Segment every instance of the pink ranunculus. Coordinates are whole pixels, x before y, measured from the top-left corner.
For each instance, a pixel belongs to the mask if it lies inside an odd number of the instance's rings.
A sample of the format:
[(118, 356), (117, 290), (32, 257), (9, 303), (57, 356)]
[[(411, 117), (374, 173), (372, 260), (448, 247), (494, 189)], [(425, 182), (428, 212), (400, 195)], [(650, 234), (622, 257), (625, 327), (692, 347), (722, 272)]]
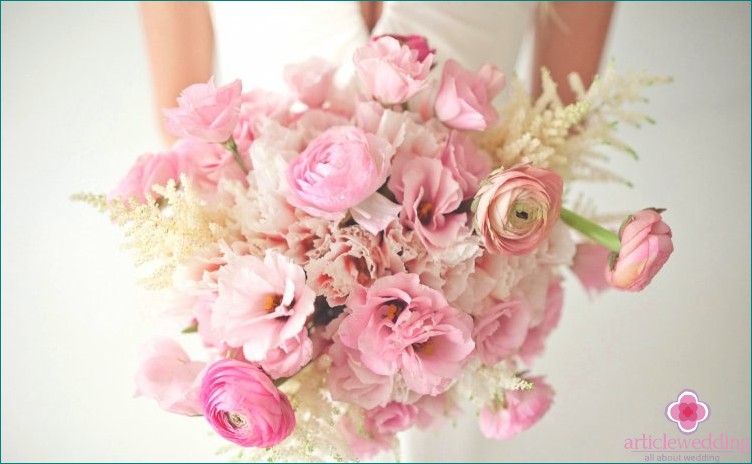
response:
[(496, 123), (499, 115), (492, 105), (493, 100), (503, 87), (505, 82), (504, 74), (490, 63), (484, 64), (475, 72), (464, 69), (455, 61), (450, 59), (444, 65), (439, 88), (435, 104), (436, 117), (449, 126), (456, 129), (482, 131)]
[(385, 405), (391, 396), (393, 388), (393, 376), (377, 374), (365, 366), (360, 360), (359, 353), (344, 346), (335, 335), (335, 343), (330, 347), (329, 354), (333, 362), (327, 374), (326, 382), (334, 400), (352, 403), (367, 409)]
[(493, 253), (500, 253), (512, 255), (523, 255), (531, 252), (546, 239), (558, 219), (561, 208), (563, 189), (563, 182), (561, 177), (553, 171), (531, 165), (525, 164), (506, 169), (499, 169), (491, 173), (479, 189), (474, 201), (476, 231), (482, 238), (487, 250)]
[(584, 288), (589, 294), (599, 293), (609, 288), (609, 284), (606, 278), (607, 266), (610, 251), (602, 245), (595, 243), (581, 243), (576, 246), (576, 250), (571, 269)]
[(527, 379), (534, 384), (533, 389), (529, 391), (519, 390), (504, 392), (504, 398), (502, 404), (493, 404), (482, 408), (480, 415), (480, 427), (482, 432), (486, 437), (499, 440), (506, 440), (529, 428), (541, 419), (551, 406), (554, 393), (551, 387), (545, 383), (541, 377), (532, 377)]
[(285, 66), (283, 75), (285, 80), (293, 94), (295, 94), (299, 100), (310, 108), (318, 108), (322, 106), (325, 101), (332, 83), (333, 74), (336, 70), (335, 66), (326, 60), (318, 57), (313, 57), (304, 62)]
[(353, 292), (348, 300), (347, 306), (351, 312), (342, 322), (339, 329), (340, 339), (345, 346), (357, 351), (363, 365), (376, 374), (390, 376), (400, 374), (407, 388), (414, 393), (436, 395), (448, 389), (459, 375), (474, 347), (471, 337), (473, 319), (448, 305), (442, 293), (421, 284), (418, 275), (400, 273), (378, 279), (367, 289), (360, 287)]
[(487, 153), (478, 149), (472, 141), (461, 133), (456, 131), (452, 131), (441, 153), (441, 160), (444, 166), (450, 170), (454, 178), (460, 186), (463, 192), (463, 199), (467, 199), (474, 196), (478, 190), (480, 181), (487, 177), (491, 170), (491, 160)]
[[(255, 89), (241, 94), (241, 99), (238, 121), (233, 132), (233, 137), (240, 155), (244, 158), (248, 156), (248, 151), (253, 141), (260, 136), (264, 120), (268, 119), (284, 124), (290, 122), (291, 116), (290, 108), (293, 102), (289, 96), (260, 89)], [(246, 165), (250, 167), (250, 162)]]
[(299, 334), (284, 341), (277, 347), (267, 352), (265, 359), (260, 362), (260, 366), (274, 379), (285, 377), (290, 377), (296, 373), (312, 359), (313, 346), (311, 340), (308, 335), (308, 330), (304, 327)]
[(224, 438), (243, 447), (270, 447), (280, 442), (292, 433), (296, 423), (294, 412), (288, 398), (276, 388), (270, 378), (257, 367), (234, 359), (222, 359), (209, 366), (202, 381), (201, 390), (201, 402), (203, 406), (204, 415), (214, 429)]
[(372, 38), (373, 41), (380, 39), (383, 37), (391, 37), (397, 40), (402, 45), (404, 45), (417, 52), (417, 59), (422, 62), (424, 60), (430, 55), (435, 55), (436, 50), (430, 47), (427, 40), (424, 36), (412, 34), (411, 35), (389, 34), (383, 34)]
[(621, 246), (617, 257), (614, 252), (613, 265), (608, 269), (607, 278), (610, 285), (621, 290), (638, 291), (644, 289), (663, 266), (673, 251), (672, 234), (670, 227), (662, 220), (661, 214), (662, 210), (648, 208), (643, 210), (628, 218), (622, 226), (619, 234)]
[(559, 322), (563, 305), (563, 290), (561, 279), (557, 278), (552, 281), (548, 287), (544, 312), (541, 322), (528, 330), (525, 340), (519, 350), (518, 355), (526, 365), (530, 366), (535, 358), (544, 352), (545, 342), (550, 333), (555, 329)]
[(184, 349), (175, 341), (168, 339), (157, 339), (144, 346), (141, 355), (141, 364), (135, 379), (137, 388), (136, 394), (148, 397), (156, 400), (161, 408), (174, 413), (189, 415), (202, 415), (202, 408), (199, 400), (201, 373), (205, 367), (205, 362), (191, 361)]
[(476, 352), (479, 358), (485, 365), (492, 366), (504, 359), (516, 353), (524, 341), (530, 325), (531, 317), (530, 311), (523, 299), (519, 298), (512, 298), (506, 301), (499, 302), (485, 309), (474, 321), (473, 337), (476, 344)]
[(241, 99), (242, 84), (238, 79), (224, 86), (216, 88), (212, 78), (205, 84), (195, 84), (186, 88), (177, 99), (178, 107), (164, 110), (165, 126), (168, 131), (177, 136), (195, 138), (212, 143), (223, 143), (229, 140), (237, 123)]
[(154, 198), (160, 197), (151, 189), (155, 185), (165, 186), (170, 179), (178, 181), (180, 172), (180, 160), (178, 154), (173, 151), (169, 151), (161, 153), (141, 155), (129, 171), (108, 196), (110, 199), (119, 198), (126, 201), (130, 198), (134, 198), (140, 203), (146, 203), (146, 194), (150, 194)]
[(396, 38), (386, 36), (371, 40), (367, 45), (356, 50), (353, 59), (358, 76), (365, 86), (366, 92), (385, 105), (391, 105), (403, 103), (415, 94), (428, 87), (429, 83), (427, 79), (433, 60), (432, 53), (419, 60), (420, 52), (400, 43)]
[(404, 164), (398, 172), (393, 173), (393, 178), (390, 183), (397, 198), (404, 206), (400, 216), (402, 223), (414, 229), (427, 249), (435, 251), (452, 245), (460, 238), (470, 232), (467, 226), (467, 214), (457, 211), (462, 201), (463, 194), (459, 185), (454, 179), (451, 172), (443, 166), (439, 159), (417, 158)]
[(304, 327), (307, 317), (313, 313), (315, 294), (305, 283), (305, 274), (303, 269), (275, 251), (267, 251), (263, 261), (253, 256), (244, 256), (236, 258), (220, 269), (218, 273), (218, 296), (214, 305), (211, 322), (214, 330), (222, 336), (229, 346), (243, 347), (245, 357), (251, 361), (263, 361), (268, 351), (281, 346), (289, 339), (297, 336)]
[(306, 149), (290, 163), (287, 176), (291, 191), (288, 200), (290, 204), (314, 216), (332, 220), (340, 218), (348, 208), (358, 205), (377, 191), (385, 181), (388, 174), (393, 149), (386, 141), (372, 134), (368, 134), (354, 127), (341, 126), (328, 129), (310, 142)]

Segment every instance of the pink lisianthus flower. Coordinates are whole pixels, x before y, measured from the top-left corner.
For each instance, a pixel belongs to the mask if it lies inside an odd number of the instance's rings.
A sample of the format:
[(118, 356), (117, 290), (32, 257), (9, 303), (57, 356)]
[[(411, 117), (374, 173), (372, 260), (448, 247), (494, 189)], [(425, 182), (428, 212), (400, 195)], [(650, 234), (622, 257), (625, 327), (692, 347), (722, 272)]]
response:
[(232, 359), (222, 359), (209, 366), (202, 381), (201, 390), (201, 402), (203, 406), (204, 415), (214, 429), (224, 438), (243, 447), (270, 447), (284, 440), (294, 429), (296, 422), (292, 407), (287, 397), (275, 387), (271, 379), (258, 368), (247, 363)]
[(125, 201), (134, 197), (139, 203), (146, 204), (146, 193), (156, 199), (160, 197), (151, 189), (155, 185), (165, 186), (171, 178), (178, 182), (180, 175), (180, 159), (177, 153), (173, 150), (155, 154), (145, 154), (140, 156), (124, 178), (117, 185), (108, 196), (110, 199), (119, 198)]
[(313, 57), (304, 62), (285, 66), (283, 75), (285, 80), (293, 94), (297, 96), (298, 100), (305, 104), (310, 108), (318, 108), (322, 106), (326, 99), (331, 86), (334, 73), (336, 69), (331, 63), (324, 59), (316, 57)]
[(254, 89), (241, 95), (241, 100), (237, 124), (236, 124), (232, 135), (237, 147), (238, 152), (250, 168), (250, 161), (244, 159), (248, 156), (248, 151), (253, 141), (260, 136), (264, 120), (268, 119), (284, 124), (290, 122), (291, 117), (290, 108), (293, 102), (289, 96), (260, 89)]
[(263, 361), (269, 351), (282, 346), (288, 339), (298, 336), (305, 325), (307, 317), (313, 313), (315, 294), (305, 283), (305, 274), (303, 269), (275, 251), (267, 251), (263, 261), (253, 256), (243, 256), (233, 260), (218, 271), (218, 295), (213, 309), (211, 322), (214, 330), (221, 335), (228, 345), (242, 348), (246, 359), (254, 362)]
[[(199, 191), (210, 196), (216, 194), (218, 185), (222, 180), (232, 180), (247, 184), (246, 176), (233, 157), (232, 153), (218, 144), (208, 143), (193, 139), (184, 139), (176, 141), (172, 149), (179, 155), (181, 172), (185, 173)], [(247, 153), (242, 157), (246, 166), (250, 166), (250, 158)]]
[(562, 178), (552, 171), (526, 164), (504, 170), (500, 169), (492, 172), (477, 192), (473, 205), (475, 212), (475, 226), (488, 252), (514, 255), (523, 255), (531, 252), (545, 240), (558, 220), (561, 207), (563, 188)]
[(199, 139), (211, 143), (223, 143), (230, 139), (238, 119), (242, 86), (241, 81), (237, 80), (216, 89), (212, 78), (205, 84), (195, 84), (186, 88), (177, 99), (178, 107), (164, 110), (165, 126), (169, 132), (179, 137), (187, 137)]
[(670, 227), (662, 220), (661, 214), (662, 210), (650, 209), (645, 209), (628, 218), (622, 226), (619, 235), (621, 245), (618, 256), (613, 252), (613, 264), (608, 268), (607, 277), (609, 284), (618, 289), (633, 291), (639, 291), (645, 288), (665, 263), (673, 251), (672, 234)]
[(435, 103), (436, 117), (447, 125), (456, 129), (466, 130), (481, 131), (486, 129), (497, 122), (498, 114), (493, 106), (492, 101), (501, 90), (505, 83), (504, 74), (491, 64), (487, 63), (474, 72), (464, 69), (455, 61), (450, 59), (444, 65), (439, 88)]
[(353, 59), (358, 76), (364, 85), (367, 93), (385, 105), (393, 105), (403, 103), (414, 95), (428, 87), (429, 83), (427, 79), (433, 60), (433, 55), (429, 54), (420, 59), (421, 53), (407, 45), (402, 45), (399, 40), (389, 36), (383, 36), (371, 40), (367, 45), (356, 50)]
[(473, 197), (478, 190), (480, 181), (487, 177), (491, 170), (491, 161), (488, 154), (478, 149), (470, 139), (461, 133), (456, 131), (452, 131), (441, 153), (441, 160), (444, 166), (451, 171), (453, 177), (457, 182), (462, 190), (464, 200)]
[(299, 371), (311, 360), (313, 351), (313, 345), (311, 340), (308, 335), (308, 331), (305, 327), (295, 336), (284, 340), (278, 347), (274, 348), (267, 353), (260, 365), (264, 370), (268, 374), (274, 379), (285, 377), (290, 377)]
[(547, 290), (543, 316), (541, 322), (528, 330), (525, 340), (519, 350), (518, 355), (526, 365), (530, 366), (535, 358), (544, 352), (545, 342), (551, 332), (555, 329), (559, 322), (563, 305), (563, 290), (561, 279), (557, 278), (550, 283)]
[(191, 361), (184, 349), (175, 341), (168, 339), (157, 339), (144, 346), (141, 355), (141, 364), (135, 378), (137, 388), (135, 394), (148, 397), (156, 400), (161, 408), (170, 412), (187, 415), (202, 415), (202, 409), (199, 399), (201, 374), (205, 367), (205, 362)]
[(586, 291), (590, 294), (599, 293), (609, 288), (609, 284), (606, 278), (607, 267), (610, 251), (605, 247), (599, 244), (593, 243), (581, 243), (576, 246), (576, 250), (571, 269)]
[(372, 134), (368, 134), (355, 127), (340, 126), (326, 130), (308, 144), (306, 149), (290, 163), (287, 173), (287, 177), (291, 192), (287, 199), (289, 203), (313, 216), (335, 221), (342, 216), (346, 210), (359, 204), (375, 193), (385, 181), (388, 174), (393, 149), (386, 141)]
[(528, 380), (534, 384), (533, 389), (528, 391), (523, 390), (505, 391), (502, 403), (483, 407), (480, 414), (480, 427), (484, 436), (498, 440), (506, 440), (527, 429), (540, 420), (550, 408), (554, 393), (551, 387), (545, 383), (541, 377), (533, 377)]
[(435, 251), (449, 246), (455, 243), (463, 236), (469, 233), (466, 214), (457, 212), (463, 197), (462, 189), (454, 179), (451, 172), (443, 166), (439, 159), (417, 158), (401, 166), (400, 172), (395, 172), (390, 180), (390, 187), (403, 207), (400, 216), (402, 223), (414, 229), (427, 249)]
[(531, 317), (530, 311), (524, 300), (517, 298), (512, 298), (507, 301), (501, 301), (485, 309), (474, 321), (473, 337), (476, 345), (476, 352), (479, 358), (485, 365), (492, 366), (504, 359), (516, 353), (524, 341), (530, 325)]
[(326, 381), (333, 398), (338, 401), (342, 401), (350, 403), (369, 409), (384, 405), (389, 401), (393, 388), (393, 376), (377, 374), (363, 364), (357, 351), (345, 347), (335, 335), (335, 342), (330, 348), (328, 353), (332, 360), (332, 364), (328, 372)]
[(460, 373), (474, 347), (471, 336), (472, 328), (472, 318), (451, 307), (440, 292), (421, 284), (418, 275), (400, 273), (378, 279), (367, 289), (360, 287), (353, 292), (348, 300), (347, 306), (351, 312), (342, 322), (339, 329), (339, 336), (343, 345), (359, 353), (361, 363), (375, 374), (389, 376), (400, 374), (409, 390), (419, 394), (437, 395), (449, 388)]
[(412, 34), (411, 35), (389, 34), (383, 34), (372, 38), (373, 41), (381, 39), (383, 37), (391, 37), (397, 40), (401, 45), (406, 46), (417, 52), (417, 60), (421, 62), (425, 60), (430, 55), (435, 55), (436, 50), (430, 47), (427, 40), (424, 36)]

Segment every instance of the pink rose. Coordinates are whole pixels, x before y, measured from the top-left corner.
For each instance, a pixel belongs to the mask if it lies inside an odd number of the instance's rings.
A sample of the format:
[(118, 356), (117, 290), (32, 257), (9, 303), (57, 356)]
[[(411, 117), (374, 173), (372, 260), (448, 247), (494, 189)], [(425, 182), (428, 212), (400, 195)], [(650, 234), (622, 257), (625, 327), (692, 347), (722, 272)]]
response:
[(500, 169), (492, 172), (477, 192), (474, 202), (476, 230), (483, 240), (487, 250), (493, 253), (502, 253), (512, 255), (523, 255), (531, 252), (545, 240), (558, 219), (561, 208), (563, 182), (560, 176), (552, 171), (526, 164), (504, 170)]
[(550, 386), (545, 383), (541, 377), (533, 377), (528, 380), (534, 383), (533, 389), (529, 391), (520, 390), (510, 391), (505, 391), (502, 403), (483, 407), (480, 414), (480, 428), (485, 437), (501, 440), (506, 440), (527, 429), (540, 420), (551, 406), (554, 393)]
[(136, 394), (145, 396), (156, 400), (161, 408), (170, 412), (187, 415), (201, 415), (202, 409), (199, 400), (201, 373), (205, 367), (205, 363), (190, 360), (187, 354), (177, 342), (169, 339), (157, 339), (144, 346), (141, 355), (141, 364), (135, 378), (137, 389)]
[(457, 242), (459, 238), (469, 233), (466, 214), (457, 212), (463, 197), (462, 191), (449, 170), (445, 168), (438, 159), (416, 158), (404, 164), (399, 171), (394, 173), (388, 184), (403, 207), (400, 218), (404, 224), (414, 229), (427, 249), (434, 251), (447, 247)]
[(292, 407), (287, 397), (275, 387), (271, 380), (258, 368), (247, 363), (232, 359), (222, 359), (212, 364), (207, 370), (201, 386), (201, 402), (203, 406), (204, 415), (214, 429), (224, 438), (243, 447), (270, 447), (284, 440), (294, 429), (296, 422)]
[(260, 363), (265, 372), (275, 379), (292, 376), (299, 371), (311, 360), (313, 351), (313, 345), (311, 340), (308, 335), (308, 330), (304, 327), (298, 335), (285, 340), (277, 347), (269, 351)]
[(622, 226), (619, 234), (621, 246), (618, 255), (612, 252), (613, 262), (608, 271), (607, 276), (608, 283), (618, 289), (633, 291), (639, 291), (646, 287), (668, 259), (673, 251), (672, 234), (670, 227), (663, 221), (660, 213), (664, 210), (650, 209), (645, 209), (628, 218)]
[(223, 143), (230, 139), (238, 117), (242, 87), (241, 81), (237, 80), (216, 89), (212, 78), (205, 84), (195, 84), (186, 88), (177, 99), (178, 107), (164, 110), (165, 126), (168, 131), (179, 137), (190, 137), (213, 143)]
[(305, 283), (305, 274), (303, 269), (275, 251), (267, 251), (263, 261), (253, 256), (242, 256), (231, 261), (218, 271), (218, 296), (214, 305), (211, 322), (213, 328), (230, 346), (243, 347), (244, 356), (251, 361), (263, 361), (269, 351), (282, 346), (289, 339), (298, 336), (305, 325), (307, 317), (313, 313), (315, 294)]
[(576, 246), (576, 253), (571, 267), (573, 272), (584, 288), (589, 294), (599, 293), (610, 287), (606, 278), (608, 259), (610, 252), (607, 248), (602, 245), (594, 243), (581, 243)]
[(320, 108), (326, 99), (326, 98), (332, 83), (332, 79), (336, 68), (325, 59), (314, 57), (304, 62), (285, 66), (284, 71), (284, 78), (293, 94), (295, 94), (299, 100), (310, 108)]
[(476, 352), (479, 358), (485, 365), (492, 366), (504, 359), (516, 353), (525, 340), (531, 320), (531, 315), (525, 301), (519, 298), (513, 298), (507, 301), (499, 302), (493, 306), (485, 309), (474, 321), (473, 337), (476, 344)]
[(290, 163), (287, 174), (291, 192), (288, 198), (290, 204), (314, 216), (332, 220), (340, 218), (347, 209), (357, 205), (376, 192), (386, 180), (393, 150), (387, 142), (372, 134), (368, 134), (354, 127), (341, 126), (328, 129), (310, 142), (306, 149)]
[(504, 74), (490, 63), (485, 64), (473, 73), (463, 68), (455, 61), (450, 59), (445, 63), (442, 74), (441, 81), (435, 104), (436, 117), (449, 126), (456, 129), (481, 131), (496, 123), (499, 115), (492, 104), (493, 99), (501, 90), (505, 83)]
[(543, 316), (541, 322), (528, 330), (525, 340), (519, 350), (518, 355), (526, 365), (530, 366), (535, 358), (544, 352), (545, 342), (551, 332), (555, 329), (559, 322), (563, 305), (563, 289), (560, 277), (552, 281), (548, 286)]
[(479, 150), (471, 140), (460, 132), (452, 131), (441, 153), (441, 160), (444, 166), (451, 171), (453, 177), (461, 187), (463, 194), (463, 199), (467, 199), (475, 195), (479, 187), (480, 181), (487, 177), (491, 170), (491, 161), (487, 153)]
[(165, 186), (171, 178), (178, 182), (180, 171), (180, 159), (174, 151), (168, 151), (162, 153), (141, 155), (126, 175), (109, 195), (109, 199), (120, 198), (126, 202), (129, 198), (135, 198), (139, 203), (146, 204), (146, 194), (150, 194), (155, 199), (159, 197), (151, 188), (155, 185)]
[(419, 35), (383, 34), (372, 38), (373, 41), (380, 39), (383, 37), (391, 37), (397, 40), (401, 45), (406, 46), (417, 52), (417, 59), (422, 62), (430, 55), (435, 55), (436, 50), (429, 47), (426, 37)]
[(347, 347), (357, 352), (363, 365), (377, 374), (390, 376), (400, 374), (406, 386), (415, 393), (436, 395), (448, 389), (460, 373), (474, 346), (471, 336), (473, 319), (448, 305), (442, 293), (421, 284), (418, 275), (400, 273), (378, 279), (367, 289), (360, 287), (350, 295), (347, 306), (351, 312), (342, 322), (339, 329), (340, 340)]
[(333, 399), (350, 403), (369, 409), (386, 404), (391, 396), (393, 387), (393, 380), (391, 376), (378, 374), (372, 371), (361, 362), (359, 354), (356, 350), (351, 350), (346, 347), (335, 338), (335, 342), (331, 347), (329, 351), (332, 361), (326, 380)]
[(414, 95), (428, 87), (429, 83), (427, 79), (433, 60), (432, 53), (419, 60), (420, 52), (412, 49), (407, 45), (401, 45), (397, 39), (387, 36), (373, 39), (366, 45), (356, 50), (353, 59), (358, 76), (365, 86), (367, 92), (384, 105), (391, 105), (403, 103)]

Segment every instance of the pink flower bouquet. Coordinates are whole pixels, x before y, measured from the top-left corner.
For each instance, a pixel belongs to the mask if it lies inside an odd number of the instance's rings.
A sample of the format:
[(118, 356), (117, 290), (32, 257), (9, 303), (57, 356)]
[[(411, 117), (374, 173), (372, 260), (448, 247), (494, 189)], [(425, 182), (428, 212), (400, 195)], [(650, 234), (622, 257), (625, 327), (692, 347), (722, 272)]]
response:
[(127, 244), (150, 269), (144, 283), (171, 293), (171, 312), (182, 320), (185, 336), (199, 338), (206, 352), (191, 356), (174, 340), (160, 339), (147, 346), (137, 377), (137, 394), (156, 400), (159, 406), (172, 413), (203, 416), (218, 435), (241, 448), (245, 459), (297, 460), (366, 458), (396, 446), (398, 433), (412, 427), (429, 427), (471, 405), (479, 412), (480, 430), (489, 438), (508, 439), (532, 426), (551, 408), (554, 391), (541, 376), (527, 374), (557, 324), (562, 310), (563, 274), (573, 271), (590, 291), (610, 286), (635, 292), (647, 286), (672, 253), (671, 231), (656, 208), (630, 215), (619, 233), (597, 225), (585, 211), (566, 208), (565, 185), (581, 180), (622, 181), (599, 164), (601, 141), (629, 150), (614, 134), (613, 114), (638, 122), (643, 115), (613, 109), (638, 98), (634, 90), (657, 80), (640, 75), (620, 76), (610, 69), (589, 89), (574, 85), (579, 102), (564, 107), (544, 71), (544, 94), (534, 103), (516, 80), (509, 103), (497, 110), (493, 101), (505, 85), (504, 73), (489, 63), (470, 71), (454, 60), (436, 64), (434, 50), (419, 36), (380, 36), (355, 52), (355, 74), (349, 83), (337, 82), (334, 66), (318, 58), (287, 67), (283, 73), (291, 94), (279, 95), (259, 89), (244, 92), (240, 80), (218, 87), (211, 81), (189, 87), (165, 114), (168, 129), (183, 138), (165, 152), (143, 155), (109, 195), (82, 197), (106, 210), (127, 230)]

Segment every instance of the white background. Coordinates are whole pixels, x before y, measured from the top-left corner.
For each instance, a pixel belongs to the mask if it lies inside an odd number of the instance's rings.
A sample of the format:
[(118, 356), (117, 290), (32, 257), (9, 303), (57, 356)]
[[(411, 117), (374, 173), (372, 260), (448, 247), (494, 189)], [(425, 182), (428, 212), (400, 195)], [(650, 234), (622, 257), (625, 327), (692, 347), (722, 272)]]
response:
[[(138, 346), (156, 331), (157, 318), (147, 293), (137, 287), (129, 257), (118, 249), (119, 230), (86, 205), (70, 203), (67, 196), (76, 191), (107, 191), (123, 175), (138, 154), (161, 146), (153, 127), (148, 76), (136, 6), (125, 3), (97, 4), (3, 3), (2, 12), (2, 461), (213, 461), (219, 442), (200, 418), (190, 419), (163, 413), (152, 401), (132, 398)], [(409, 439), (402, 458), (430, 460), (636, 460), (642, 457), (623, 450), (625, 438), (678, 432), (663, 416), (663, 408), (684, 388), (693, 388), (713, 411), (701, 432), (750, 437), (750, 4), (632, 3), (618, 5), (607, 54), (616, 57), (619, 69), (643, 69), (675, 77), (673, 85), (651, 90), (648, 110), (658, 125), (623, 133), (642, 156), (640, 163), (619, 159), (615, 167), (635, 182), (636, 188), (597, 189), (600, 208), (627, 211), (649, 206), (668, 207), (665, 217), (674, 230), (675, 253), (651, 286), (640, 294), (611, 293), (590, 301), (570, 278), (563, 318), (535, 372), (546, 374), (557, 392), (555, 405), (539, 425), (511, 441), (500, 443), (480, 438), (472, 411), (455, 427), (442, 428), (437, 439), (425, 434)], [(721, 458), (749, 460), (749, 455), (726, 454)]]

